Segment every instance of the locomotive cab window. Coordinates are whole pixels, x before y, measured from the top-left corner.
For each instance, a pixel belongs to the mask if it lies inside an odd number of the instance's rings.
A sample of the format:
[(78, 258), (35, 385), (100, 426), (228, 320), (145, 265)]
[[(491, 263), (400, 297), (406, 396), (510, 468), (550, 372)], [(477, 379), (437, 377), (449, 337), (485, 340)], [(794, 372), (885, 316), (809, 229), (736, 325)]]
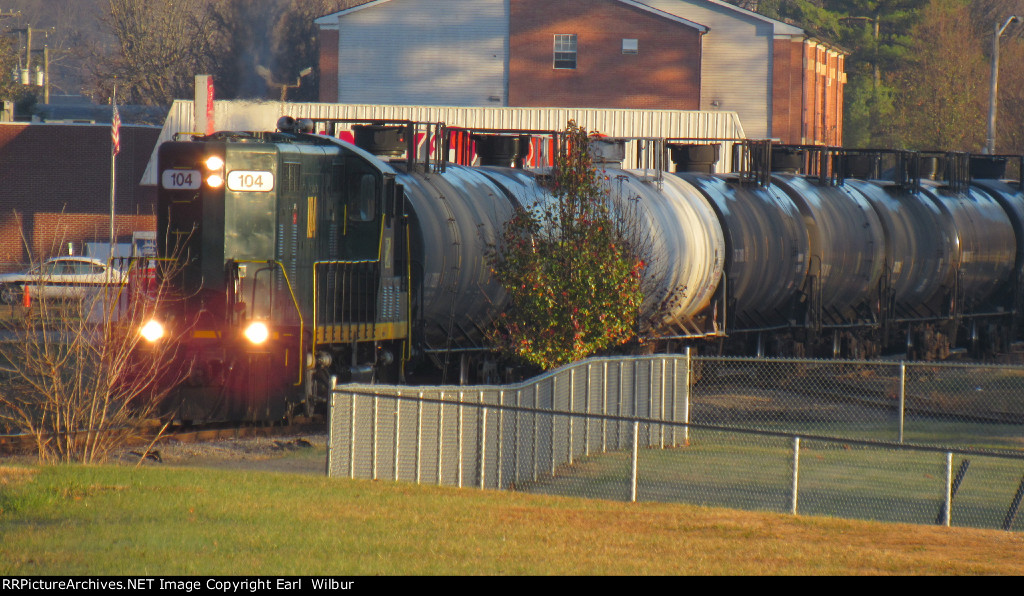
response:
[(350, 178), (348, 188), (349, 199), (348, 216), (349, 221), (372, 221), (376, 218), (377, 188), (376, 179), (374, 175), (367, 173), (357, 173)]

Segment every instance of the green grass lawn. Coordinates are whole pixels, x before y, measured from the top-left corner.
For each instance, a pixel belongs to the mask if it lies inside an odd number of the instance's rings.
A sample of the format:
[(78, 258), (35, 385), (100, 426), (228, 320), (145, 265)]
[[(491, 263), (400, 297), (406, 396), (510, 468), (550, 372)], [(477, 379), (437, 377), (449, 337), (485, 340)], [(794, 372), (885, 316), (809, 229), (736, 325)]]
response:
[[(800, 514), (919, 524), (935, 524), (944, 501), (946, 470), (944, 453), (895, 450), (846, 445), (841, 442), (801, 441), (798, 504)], [(667, 449), (643, 449), (639, 450), (637, 500), (671, 502), (762, 511), (789, 512), (792, 507), (793, 452), (791, 439), (692, 429), (689, 446)], [(956, 455), (953, 464), (954, 475), (965, 459), (971, 461), (953, 503), (953, 525), (1000, 529), (1024, 474), (1024, 460)], [(630, 452), (620, 451), (578, 459), (573, 465), (561, 465), (555, 478), (548, 475), (517, 488), (529, 492), (621, 500), (629, 499)], [(1024, 532), (1024, 510), (1018, 514), (1011, 529)]]
[(658, 503), (632, 504), (614, 501), (342, 479), (283, 473), (180, 468), (107, 466), (0, 467), (0, 575), (71, 574), (197, 574), (1024, 574), (1024, 537), (1020, 533), (863, 522)]

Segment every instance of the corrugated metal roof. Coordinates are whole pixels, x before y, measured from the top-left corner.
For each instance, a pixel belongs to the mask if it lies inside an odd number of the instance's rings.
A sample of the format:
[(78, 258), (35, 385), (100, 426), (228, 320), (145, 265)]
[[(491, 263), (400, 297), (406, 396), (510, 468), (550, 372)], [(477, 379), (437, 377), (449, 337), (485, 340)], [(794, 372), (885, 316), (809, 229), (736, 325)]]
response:
[[(231, 101), (215, 101), (215, 116), (216, 130), (273, 130), (279, 117), (287, 115), (296, 118), (407, 120), (425, 122), (442, 122), (449, 126), (484, 129), (563, 130), (570, 119), (589, 131), (617, 137), (694, 138), (746, 138), (737, 113), (722, 111), (644, 110), (628, 109), (475, 107), (345, 104)], [(193, 101), (177, 99), (171, 106), (157, 145), (173, 139), (175, 134), (193, 132)], [(156, 185), (156, 148), (141, 184)], [(632, 156), (627, 156), (625, 167), (636, 167)], [(724, 157), (731, 154), (728, 143), (723, 152)], [(720, 171), (726, 171), (724, 159), (719, 165)]]

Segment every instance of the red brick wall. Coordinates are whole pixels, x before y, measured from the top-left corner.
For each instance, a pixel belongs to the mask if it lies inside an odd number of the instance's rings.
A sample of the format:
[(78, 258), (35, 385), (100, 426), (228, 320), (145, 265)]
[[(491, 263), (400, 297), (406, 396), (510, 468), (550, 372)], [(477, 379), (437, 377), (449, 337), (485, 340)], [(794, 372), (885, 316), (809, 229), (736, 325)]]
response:
[[(74, 242), (79, 252), (83, 242), (109, 240), (111, 144), (109, 125), (5, 124), (0, 126), (0, 269), (10, 271), (31, 257), (24, 247), (27, 241), (32, 258), (41, 258), (54, 252), (67, 253), (67, 242)], [(139, 184), (160, 131), (153, 127), (121, 126), (121, 149), (116, 162), (117, 183), (115, 196), (116, 210), (115, 226), (119, 237), (128, 238), (133, 230), (155, 230), (155, 188), (143, 187)]]
[(319, 102), (336, 103), (338, 99), (338, 70), (339, 32), (335, 30), (320, 29), (319, 34)]
[(814, 46), (812, 41), (804, 45), (807, 49), (808, 62), (805, 73), (810, 91), (805, 113), (805, 142), (835, 146), (841, 145), (843, 136), (842, 111), (844, 87), (843, 78), (844, 58), (837, 52), (819, 44)]
[[(509, 106), (563, 106), (616, 108), (699, 109), (700, 87), (701, 35), (697, 29), (609, 0), (567, 0), (553, 3), (546, 0), (511, 0), (510, 31)], [(553, 42), (555, 34), (577, 34), (577, 68), (573, 70), (553, 69)], [(638, 39), (639, 54), (622, 54), (622, 38)]]
[[(844, 71), (845, 61), (843, 56), (813, 41), (805, 41), (801, 52), (803, 56), (801, 69), (803, 90), (802, 97), (800, 142), (807, 144), (820, 144), (834, 146), (841, 146), (843, 137), (843, 117)], [(782, 94), (778, 89), (779, 79), (776, 80), (775, 96)], [(777, 117), (779, 109), (777, 105), (773, 110)], [(777, 40), (776, 45), (777, 57), (779, 44)], [(793, 85), (793, 94), (797, 93)]]
[(786, 144), (798, 144), (802, 142), (801, 126), (802, 122), (804, 93), (803, 69), (803, 43), (799, 40), (776, 39), (774, 42), (773, 75), (772, 127), (771, 136)]

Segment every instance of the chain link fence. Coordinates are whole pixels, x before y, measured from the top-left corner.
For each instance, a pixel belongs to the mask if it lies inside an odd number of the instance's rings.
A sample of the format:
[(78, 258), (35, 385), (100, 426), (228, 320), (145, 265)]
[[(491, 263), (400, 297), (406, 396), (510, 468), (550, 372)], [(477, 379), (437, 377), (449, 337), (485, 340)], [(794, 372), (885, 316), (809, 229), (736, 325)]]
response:
[(522, 385), (501, 387), (423, 387), (344, 386), (332, 391), (328, 469), (331, 476), (381, 479), (621, 500), (660, 501), (923, 524), (943, 524), (1022, 530), (1024, 526), (1016, 516), (1024, 490), (1024, 429), (1011, 396), (1024, 371), (1009, 367), (963, 367), (855, 362), (774, 361), (713, 358), (657, 357), (590, 360), (559, 370)]
[(692, 358), (692, 375), (696, 380), (690, 393), (692, 422), (797, 433), (811, 433), (856, 439), (957, 447), (1024, 449), (1024, 368), (1014, 366), (887, 362), (739, 359), (741, 358)]

